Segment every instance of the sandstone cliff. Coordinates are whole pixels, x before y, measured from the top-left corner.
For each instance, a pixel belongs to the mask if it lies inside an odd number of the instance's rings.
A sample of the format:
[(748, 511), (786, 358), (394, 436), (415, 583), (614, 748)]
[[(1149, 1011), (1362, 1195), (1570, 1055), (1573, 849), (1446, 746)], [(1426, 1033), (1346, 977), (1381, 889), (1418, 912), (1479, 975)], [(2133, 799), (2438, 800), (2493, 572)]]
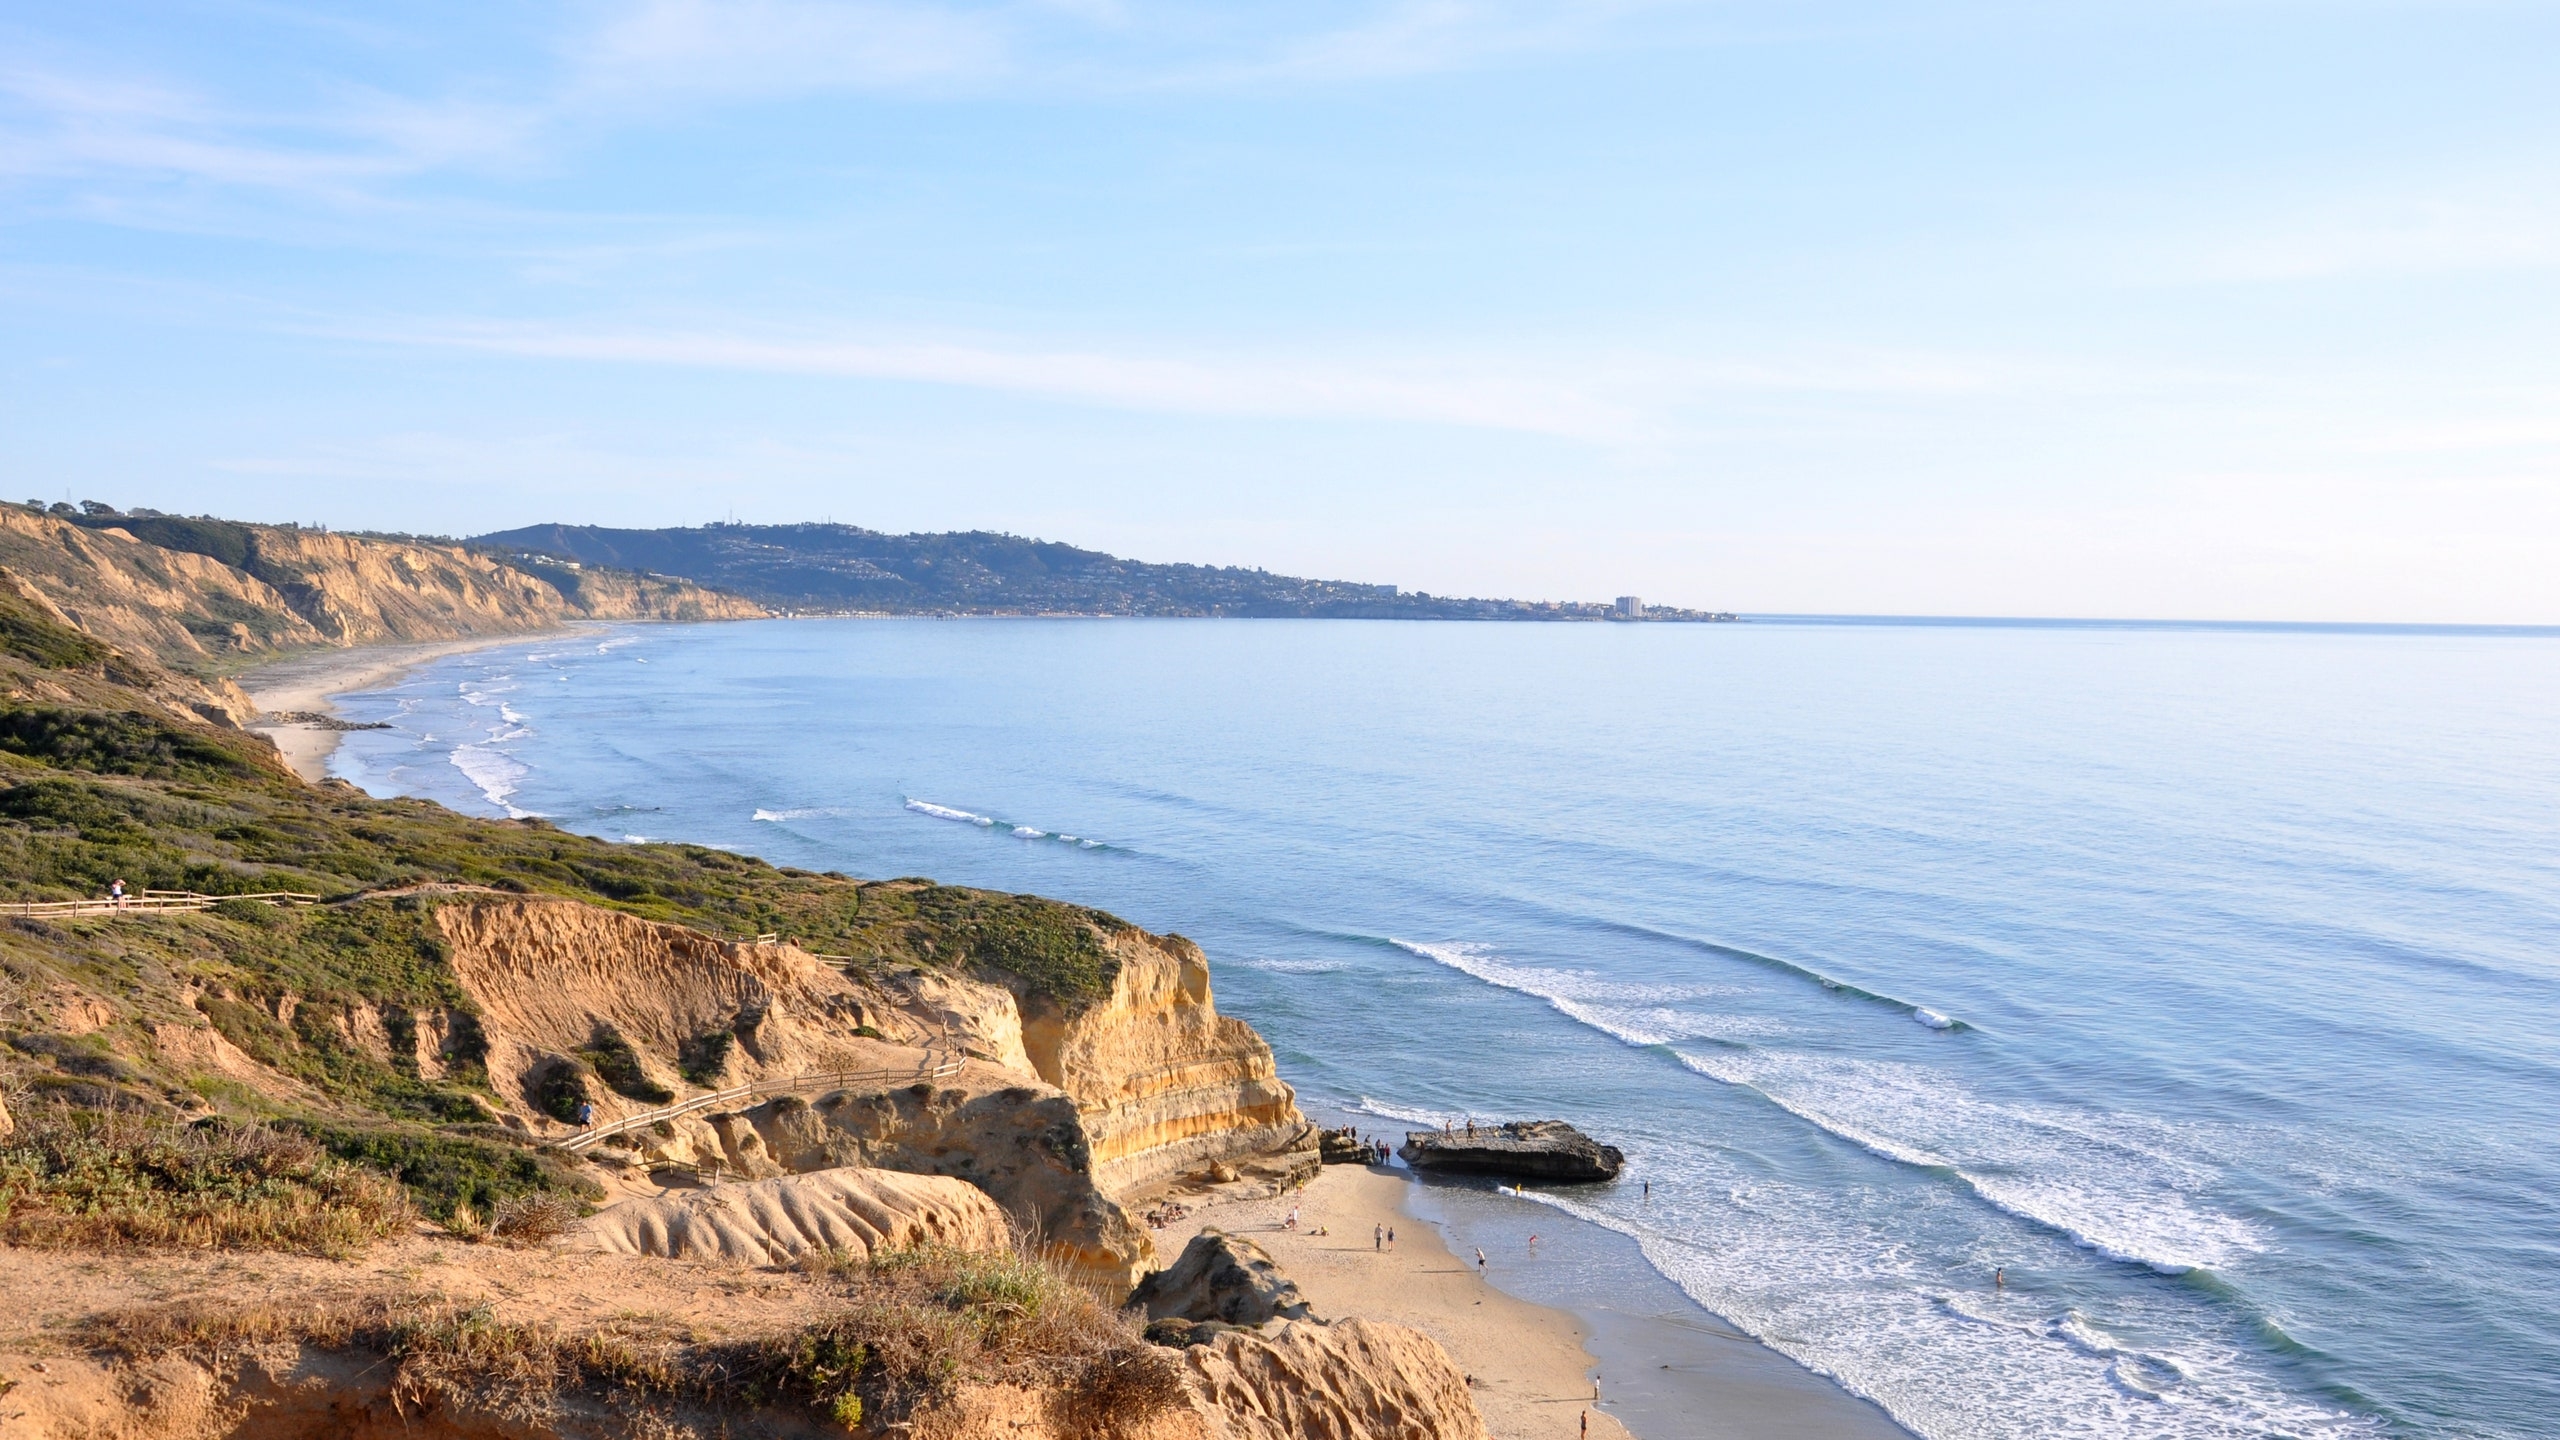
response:
[(1005, 1218), (985, 1192), (961, 1180), (867, 1168), (842, 1168), (815, 1173), (623, 1201), (575, 1224), (563, 1243), (570, 1249), (682, 1259), (713, 1258), (754, 1265), (778, 1265), (822, 1250), (855, 1261), (890, 1252), (936, 1246), (972, 1251), (1003, 1249), (1011, 1236)]
[(457, 546), (379, 539), (297, 528), (156, 517), (77, 523), (20, 506), (0, 504), (0, 561), (88, 635), (184, 671), (305, 649), (535, 632), (578, 620), (729, 619), (762, 616), (761, 606), (676, 579), (515, 565)]
[[(482, 896), (440, 907), (436, 917), (456, 978), (472, 1000), (488, 1073), (516, 1125), (561, 1134), (563, 1111), (588, 1102), (606, 1122), (706, 1090), (845, 1070), (865, 1077), (674, 1119), (631, 1136), (630, 1151), (643, 1163), (695, 1165), (755, 1178), (858, 1165), (954, 1176), (977, 1183), (1058, 1257), (1099, 1282), (1132, 1285), (1156, 1260), (1151, 1242), (1117, 1202), (1148, 1181), (1213, 1160), (1302, 1150), (1309, 1131), (1251, 1027), (1215, 1014), (1205, 960), (1191, 943), (1128, 929), (1110, 940), (1118, 968), (1109, 996), (1074, 1013), (995, 983), (916, 968), (859, 980), (790, 944), (733, 942), (577, 903)], [(927, 1045), (972, 1057), (953, 1074), (930, 1075)], [(431, 1016), (409, 1033), (440, 1034)]]

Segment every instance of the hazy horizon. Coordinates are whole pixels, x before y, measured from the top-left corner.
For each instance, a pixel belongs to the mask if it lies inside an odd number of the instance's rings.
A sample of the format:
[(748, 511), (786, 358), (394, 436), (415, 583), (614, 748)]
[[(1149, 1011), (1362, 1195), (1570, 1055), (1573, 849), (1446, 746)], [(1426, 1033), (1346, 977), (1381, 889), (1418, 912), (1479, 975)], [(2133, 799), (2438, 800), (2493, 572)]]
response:
[(1207, 11), (1128, 0), (594, 0), (546, 10), (387, 4), (355, 17), (285, 1), (193, 0), (0, 18), (0, 467), (0, 492), (362, 529), (479, 533), (549, 522), (637, 526), (832, 519), (890, 532), (1000, 529), (1124, 555), (1488, 596), (1646, 599), (1737, 613), (2512, 625), (2560, 623), (2559, 103), (2547, 79), (2560, 21), (2549, 6), (1709, 5), (1667, 0), (1362, 0)]

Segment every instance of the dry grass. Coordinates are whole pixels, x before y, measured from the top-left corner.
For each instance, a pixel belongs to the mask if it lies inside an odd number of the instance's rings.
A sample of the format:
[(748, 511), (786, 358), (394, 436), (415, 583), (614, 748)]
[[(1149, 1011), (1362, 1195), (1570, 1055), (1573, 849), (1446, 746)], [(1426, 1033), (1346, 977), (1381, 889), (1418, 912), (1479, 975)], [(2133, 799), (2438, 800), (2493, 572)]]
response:
[(418, 1412), (465, 1403), (541, 1408), (571, 1394), (653, 1411), (678, 1425), (717, 1433), (727, 1417), (771, 1406), (801, 1407), (848, 1427), (923, 1422), (967, 1386), (1012, 1385), (1041, 1394), (1056, 1432), (1075, 1437), (1121, 1437), (1183, 1401), (1179, 1374), (1164, 1351), (1143, 1341), (1133, 1321), (1034, 1258), (926, 1250), (819, 1268), (848, 1283), (847, 1305), (818, 1324), (760, 1337), (701, 1344), (674, 1329), (629, 1322), (578, 1333), (499, 1319), (489, 1309), (422, 1294), (321, 1296), (290, 1304), (195, 1303), (141, 1308), (102, 1318), (88, 1332), (90, 1343), (139, 1359), (180, 1352), (221, 1370), (264, 1346), (294, 1345), (383, 1356), (394, 1402)]
[(1179, 1375), (1164, 1351), (1145, 1342), (1138, 1323), (1034, 1255), (1016, 1252), (976, 1253), (930, 1248), (820, 1265), (851, 1283), (846, 1309), (788, 1339), (789, 1352), (777, 1356), (783, 1386), (825, 1409), (855, 1399), (861, 1412), (890, 1423), (907, 1418), (968, 1385), (1013, 1384), (1047, 1394), (1051, 1422), (1064, 1434), (1102, 1436), (1121, 1434), (1182, 1401)]
[(0, 1240), (12, 1245), (110, 1250), (128, 1248), (256, 1249), (343, 1255), (406, 1228), (414, 1216), (407, 1197), (396, 1181), (335, 1158), (307, 1138), (250, 1124), (213, 1121), (188, 1126), (126, 1114), (53, 1108), (22, 1114), (16, 1133), (0, 1142)]
[(494, 1206), (488, 1225), (489, 1234), (510, 1244), (525, 1245), (540, 1244), (558, 1236), (581, 1215), (581, 1205), (557, 1192), (540, 1191), (509, 1197)]

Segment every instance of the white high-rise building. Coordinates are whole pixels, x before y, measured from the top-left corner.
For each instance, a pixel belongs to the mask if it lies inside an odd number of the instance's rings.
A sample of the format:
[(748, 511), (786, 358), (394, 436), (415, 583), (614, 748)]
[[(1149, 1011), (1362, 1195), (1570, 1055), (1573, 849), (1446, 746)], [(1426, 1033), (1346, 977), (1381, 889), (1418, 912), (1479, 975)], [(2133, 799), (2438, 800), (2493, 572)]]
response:
[(1631, 619), (1642, 618), (1645, 613), (1645, 608), (1640, 596), (1620, 596), (1615, 599), (1614, 607), (1618, 618)]

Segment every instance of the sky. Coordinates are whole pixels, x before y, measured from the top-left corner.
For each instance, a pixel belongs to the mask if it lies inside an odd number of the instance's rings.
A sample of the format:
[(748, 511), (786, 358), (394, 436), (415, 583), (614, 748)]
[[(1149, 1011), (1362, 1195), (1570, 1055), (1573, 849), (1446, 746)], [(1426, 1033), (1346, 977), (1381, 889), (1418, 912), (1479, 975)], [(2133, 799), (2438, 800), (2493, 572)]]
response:
[(890, 531), (991, 528), (1155, 559), (1237, 564), (1457, 594), (1648, 601), (1747, 611), (2560, 624), (2560, 4), (2205, 0), (1877, 3), (1644, 0), (1312, 0), (1270, 5), (1107, 0), (589, 0), (315, 6), (288, 0), (0, 1), (0, 494), (447, 535), (551, 521), (642, 526), (831, 519)]

